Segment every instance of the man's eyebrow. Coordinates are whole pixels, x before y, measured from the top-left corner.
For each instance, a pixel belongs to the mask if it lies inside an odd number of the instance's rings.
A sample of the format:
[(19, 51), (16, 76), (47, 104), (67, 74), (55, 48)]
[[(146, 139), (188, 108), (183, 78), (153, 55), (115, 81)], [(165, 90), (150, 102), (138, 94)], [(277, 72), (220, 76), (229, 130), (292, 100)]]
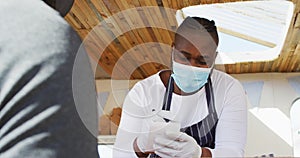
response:
[(196, 60), (200, 62), (205, 62), (207, 66), (208, 63), (211, 63), (212, 59), (208, 56), (198, 56)]
[[(209, 59), (210, 59), (210, 56), (206, 55), (206, 56), (199, 55), (197, 58), (198, 60)], [(186, 56), (191, 56), (191, 53), (190, 53), (186, 51), (179, 51)]]

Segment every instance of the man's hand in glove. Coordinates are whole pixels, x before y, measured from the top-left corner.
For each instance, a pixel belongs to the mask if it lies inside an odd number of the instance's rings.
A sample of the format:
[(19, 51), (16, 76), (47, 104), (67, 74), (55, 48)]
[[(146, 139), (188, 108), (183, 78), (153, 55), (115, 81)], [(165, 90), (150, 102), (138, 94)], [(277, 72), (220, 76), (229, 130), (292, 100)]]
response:
[(200, 158), (202, 154), (202, 150), (193, 137), (190, 136), (185, 133), (179, 132), (166, 132), (165, 134), (155, 138), (154, 143), (154, 147), (155, 153), (161, 157), (166, 158), (176, 157), (185, 158)]

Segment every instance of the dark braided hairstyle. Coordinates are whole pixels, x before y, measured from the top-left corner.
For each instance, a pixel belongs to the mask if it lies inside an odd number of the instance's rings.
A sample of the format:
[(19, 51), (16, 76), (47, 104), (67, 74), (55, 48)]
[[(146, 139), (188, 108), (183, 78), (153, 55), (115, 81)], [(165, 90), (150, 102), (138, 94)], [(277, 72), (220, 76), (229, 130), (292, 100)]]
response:
[(219, 39), (217, 29), (215, 25), (215, 23), (212, 19), (211, 21), (205, 18), (195, 17), (189, 17), (185, 18), (181, 25), (178, 28), (175, 34), (175, 42), (178, 38), (182, 38), (182, 34), (183, 34), (186, 32), (190, 32), (193, 34), (197, 35), (198, 33), (200, 34), (204, 32), (209, 33), (214, 40), (216, 44), (217, 45), (218, 45)]

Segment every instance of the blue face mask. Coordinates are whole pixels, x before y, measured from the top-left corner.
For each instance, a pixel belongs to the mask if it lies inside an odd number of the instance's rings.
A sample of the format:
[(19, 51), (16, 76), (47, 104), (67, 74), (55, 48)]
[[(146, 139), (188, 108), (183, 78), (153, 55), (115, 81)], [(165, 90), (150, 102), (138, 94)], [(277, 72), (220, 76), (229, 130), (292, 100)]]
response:
[(198, 90), (205, 85), (206, 82), (207, 84), (207, 80), (212, 68), (203, 68), (186, 65), (178, 63), (173, 60), (172, 63), (173, 68), (173, 72), (172, 76), (176, 84), (180, 89), (186, 93), (189, 93), (194, 92)]

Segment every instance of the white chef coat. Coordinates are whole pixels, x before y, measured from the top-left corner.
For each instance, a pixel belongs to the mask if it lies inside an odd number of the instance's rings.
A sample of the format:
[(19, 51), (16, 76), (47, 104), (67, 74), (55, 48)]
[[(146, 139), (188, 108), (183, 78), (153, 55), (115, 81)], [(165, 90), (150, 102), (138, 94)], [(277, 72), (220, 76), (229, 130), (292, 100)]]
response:
[[(247, 123), (247, 105), (245, 92), (239, 82), (227, 74), (217, 70), (213, 70), (211, 77), (215, 100), (215, 107), (219, 120), (216, 128), (215, 143), (215, 148), (210, 150), (213, 157), (242, 157), (244, 153), (244, 149), (246, 141)], [(159, 72), (135, 84), (126, 97), (123, 106), (121, 121), (119, 127), (113, 152), (113, 157), (137, 157), (134, 152), (133, 147), (133, 140), (142, 132), (147, 132), (147, 120), (155, 117), (155, 112), (160, 110), (162, 108), (163, 100), (166, 89), (162, 81), (160, 80)], [(208, 114), (208, 109), (206, 100), (205, 87), (191, 95), (182, 96), (173, 93), (170, 112), (175, 114), (174, 120), (181, 122), (181, 128), (187, 127), (199, 122), (205, 118)]]

